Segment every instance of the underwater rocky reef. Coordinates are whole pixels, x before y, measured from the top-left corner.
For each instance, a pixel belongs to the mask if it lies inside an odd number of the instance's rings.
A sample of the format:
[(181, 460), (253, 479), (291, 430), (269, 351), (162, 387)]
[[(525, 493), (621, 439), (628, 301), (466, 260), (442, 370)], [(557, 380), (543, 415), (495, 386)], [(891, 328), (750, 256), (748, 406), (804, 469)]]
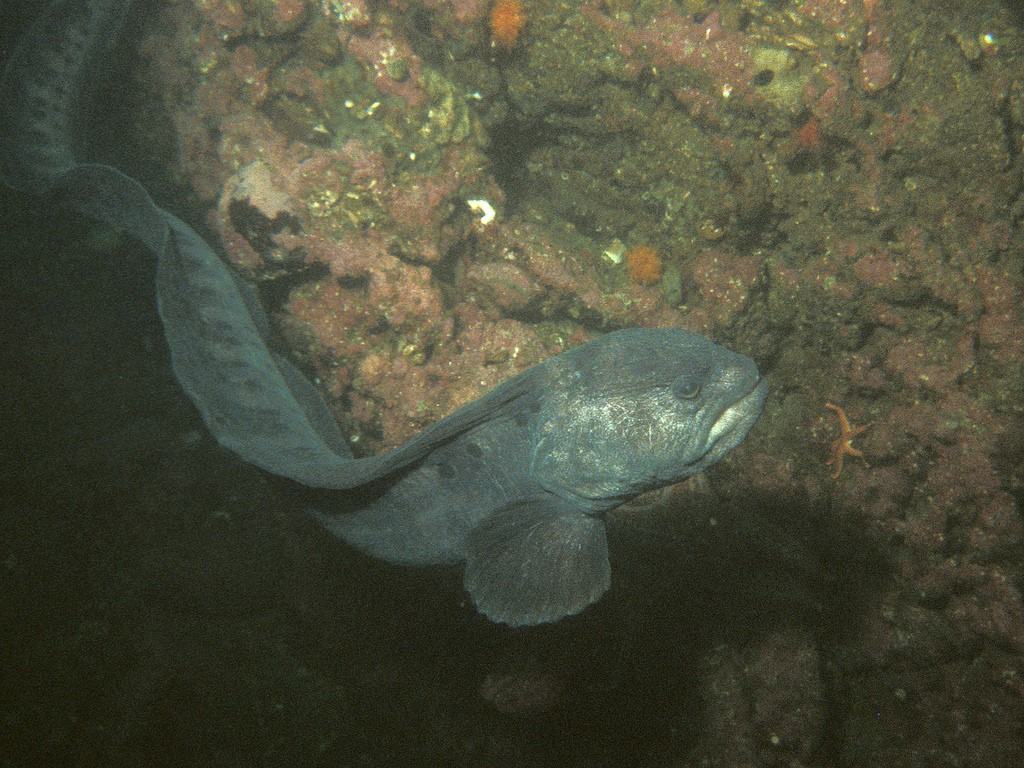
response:
[[(122, 50), (131, 63), (120, 109), (130, 117), (120, 151), (149, 188), (179, 195), (178, 214), (205, 229), (270, 308), (283, 346), (314, 377), (357, 453), (389, 449), (517, 372), (606, 331), (633, 326), (686, 327), (754, 358), (772, 387), (763, 416), (744, 444), (706, 476), (637, 500), (610, 516), (615, 585), (602, 604), (555, 626), (515, 631), (487, 624), (464, 602), (457, 574), (389, 568), (332, 543), (303, 517), (299, 495), (193, 436), (159, 460), (156, 442), (197, 429), (183, 399), (159, 417), (123, 393), (153, 423), (141, 449), (113, 427), (91, 424), (107, 442), (71, 441), (77, 460), (56, 463), (32, 452), (9, 456), (3, 471), (32, 509), (66, 508), (73, 497), (103, 534), (82, 543), (45, 513), (32, 528), (5, 522), (7, 575), (33, 606), (70, 593), (76, 609), (47, 611), (39, 624), (60, 652), (32, 645), (17, 622), (4, 631), (32, 662), (16, 668), (29, 684), (6, 696), (0, 752), (57, 756), (77, 764), (663, 766), (1015, 766), (1024, 763), (1024, 102), (1024, 14), (1005, 1), (833, 0), (172, 0), (137, 3)], [(82, 577), (67, 580), (55, 554), (78, 547)], [(90, 367), (81, 373), (85, 402), (105, 399)], [(72, 491), (98, 465), (119, 480)], [(29, 324), (48, 345), (67, 332)], [(125, 480), (108, 449), (139, 473)], [(169, 760), (187, 744), (196, 760)]]

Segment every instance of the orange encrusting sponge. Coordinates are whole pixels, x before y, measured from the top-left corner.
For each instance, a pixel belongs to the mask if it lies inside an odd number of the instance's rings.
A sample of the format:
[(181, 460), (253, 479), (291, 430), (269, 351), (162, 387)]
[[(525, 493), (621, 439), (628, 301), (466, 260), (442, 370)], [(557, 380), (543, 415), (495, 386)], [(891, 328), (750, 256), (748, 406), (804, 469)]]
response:
[(517, 0), (496, 0), (491, 10), (490, 17), (490, 23), (491, 39), (496, 46), (506, 49), (510, 49), (514, 47), (520, 34), (526, 23), (527, 18), (521, 2)]
[(630, 249), (626, 255), (627, 272), (631, 280), (635, 283), (646, 286), (650, 286), (659, 282), (662, 276), (663, 268), (662, 259), (654, 249), (645, 245), (637, 245)]

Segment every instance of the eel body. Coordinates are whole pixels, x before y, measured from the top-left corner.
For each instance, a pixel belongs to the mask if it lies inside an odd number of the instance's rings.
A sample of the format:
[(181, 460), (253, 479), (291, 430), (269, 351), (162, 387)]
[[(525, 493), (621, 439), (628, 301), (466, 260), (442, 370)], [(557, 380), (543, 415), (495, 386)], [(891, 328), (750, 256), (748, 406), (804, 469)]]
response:
[(304, 375), (267, 345), (267, 319), (255, 296), (191, 227), (155, 203), (140, 183), (110, 166), (79, 161), (74, 132), (87, 82), (116, 38), (131, 0), (54, 0), (28, 30), (7, 61), (0, 84), (0, 173), (7, 186), (51, 198), (134, 235), (156, 255), (156, 296), (175, 375), (217, 441), (246, 461), (311, 488), (339, 490), (339, 510), (310, 510), (338, 538), (388, 562), (418, 565), (465, 562), (464, 584), (478, 609), (493, 620), (517, 626), (553, 621), (581, 611), (608, 590), (610, 576), (603, 514), (638, 494), (704, 471), (742, 441), (762, 410), (767, 388), (753, 362), (696, 334), (674, 329), (629, 329), (611, 333), (530, 368), (428, 428), (402, 446), (377, 456), (355, 459), (323, 399)]

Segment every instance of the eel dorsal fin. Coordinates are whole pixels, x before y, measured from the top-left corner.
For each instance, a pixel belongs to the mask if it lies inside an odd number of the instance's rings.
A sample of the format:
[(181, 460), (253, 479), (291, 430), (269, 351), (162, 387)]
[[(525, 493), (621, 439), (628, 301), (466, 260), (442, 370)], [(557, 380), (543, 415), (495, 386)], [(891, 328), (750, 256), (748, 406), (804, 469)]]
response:
[(20, 39), (6, 63), (0, 87), (0, 177), (8, 187), (38, 194), (45, 193), (58, 182), (62, 174), (76, 164), (74, 127), (87, 79), (116, 40), (132, 0), (55, 0), (39, 15)]

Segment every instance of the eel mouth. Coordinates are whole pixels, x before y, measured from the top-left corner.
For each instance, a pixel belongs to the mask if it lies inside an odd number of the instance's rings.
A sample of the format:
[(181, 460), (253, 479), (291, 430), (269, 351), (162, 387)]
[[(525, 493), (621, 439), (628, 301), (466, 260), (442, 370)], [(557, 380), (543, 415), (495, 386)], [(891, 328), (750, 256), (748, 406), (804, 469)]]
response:
[(706, 443), (708, 450), (719, 447), (721, 442), (728, 450), (738, 444), (760, 416), (767, 393), (767, 383), (764, 378), (759, 378), (750, 391), (723, 411), (716, 420), (709, 431)]

